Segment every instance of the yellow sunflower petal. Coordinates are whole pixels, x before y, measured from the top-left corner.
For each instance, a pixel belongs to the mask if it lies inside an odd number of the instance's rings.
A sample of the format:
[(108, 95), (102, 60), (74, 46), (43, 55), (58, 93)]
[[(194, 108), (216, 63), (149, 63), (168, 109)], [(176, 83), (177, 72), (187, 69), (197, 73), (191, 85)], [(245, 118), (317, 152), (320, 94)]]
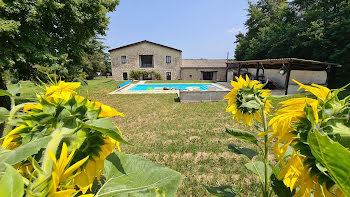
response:
[(42, 105), (39, 103), (35, 104), (28, 104), (24, 106), (23, 111), (23, 112), (27, 112), (33, 109), (38, 109), (42, 110)]
[(63, 180), (68, 177), (72, 175), (72, 173), (84, 164), (89, 157), (88, 155), (87, 157), (86, 157), (75, 163), (66, 170), (65, 171), (62, 176), (62, 180)]
[(89, 189), (91, 185), (92, 187), (92, 183), (90, 183), (87, 175), (84, 171), (82, 171), (79, 169), (77, 173), (79, 175), (75, 176), (74, 180), (75, 184), (79, 187), (83, 194), (85, 194), (88, 189)]

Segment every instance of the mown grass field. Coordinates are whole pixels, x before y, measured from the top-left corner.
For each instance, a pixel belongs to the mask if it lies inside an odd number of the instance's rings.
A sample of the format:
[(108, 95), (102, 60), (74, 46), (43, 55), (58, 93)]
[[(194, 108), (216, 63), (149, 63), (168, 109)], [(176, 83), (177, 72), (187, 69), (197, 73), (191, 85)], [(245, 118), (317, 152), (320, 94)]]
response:
[[(181, 103), (176, 101), (178, 96), (174, 94), (117, 95), (108, 95), (108, 93), (116, 89), (117, 86), (123, 82), (117, 82), (110, 79), (97, 79), (95, 80), (90, 80), (88, 85), (79, 88), (79, 91), (90, 98), (111, 106), (124, 113), (126, 117), (118, 117), (114, 118), (115, 123), (119, 126), (122, 131), (125, 138), (135, 146), (130, 146), (122, 145), (122, 151), (127, 153), (139, 155), (179, 172), (185, 177), (178, 191), (178, 196), (182, 197), (185, 196), (211, 196), (205, 191), (205, 186), (233, 185), (237, 188), (241, 190), (241, 196), (255, 196), (260, 193), (260, 189), (257, 177), (244, 168), (245, 161), (228, 150), (227, 145), (232, 144), (257, 149), (251, 145), (235, 139), (224, 132), (225, 127), (231, 127), (247, 129), (252, 132), (256, 132), (250, 127), (245, 127), (233, 121), (230, 113), (225, 113), (226, 102)], [(22, 87), (21, 96), (18, 102), (24, 102), (23, 98), (34, 97), (36, 92), (41, 90), (29, 82), (22, 82)], [(273, 98), (273, 103), (276, 107), (278, 102), (285, 99), (285, 97)]]

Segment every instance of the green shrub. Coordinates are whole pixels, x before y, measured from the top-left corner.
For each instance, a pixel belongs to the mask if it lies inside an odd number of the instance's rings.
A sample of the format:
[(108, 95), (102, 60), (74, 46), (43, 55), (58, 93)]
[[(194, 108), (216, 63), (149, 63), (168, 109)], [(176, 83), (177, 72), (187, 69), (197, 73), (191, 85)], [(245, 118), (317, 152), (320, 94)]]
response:
[(144, 76), (149, 74), (154, 75), (156, 76), (154, 77), (158, 80), (162, 80), (161, 74), (155, 71), (151, 71), (137, 70), (132, 70), (130, 73), (130, 78), (136, 80), (140, 80), (140, 76)]

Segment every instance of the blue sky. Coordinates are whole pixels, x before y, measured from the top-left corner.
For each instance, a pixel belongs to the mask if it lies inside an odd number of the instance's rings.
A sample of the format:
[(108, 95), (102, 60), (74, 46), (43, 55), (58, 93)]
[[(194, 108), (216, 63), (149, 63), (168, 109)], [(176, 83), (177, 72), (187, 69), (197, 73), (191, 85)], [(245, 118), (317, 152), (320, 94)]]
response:
[(109, 29), (105, 38), (105, 45), (113, 48), (136, 42), (143, 40), (148, 40), (179, 49), (183, 51), (183, 58), (199, 58), (222, 59), (226, 58), (228, 50), (230, 54), (230, 58), (233, 58), (235, 45), (234, 46), (235, 36), (239, 31), (245, 31), (244, 23), (246, 19), (248, 4), (248, 0), (163, 0), (120, 0), (120, 3), (116, 11), (108, 14), (110, 21)]

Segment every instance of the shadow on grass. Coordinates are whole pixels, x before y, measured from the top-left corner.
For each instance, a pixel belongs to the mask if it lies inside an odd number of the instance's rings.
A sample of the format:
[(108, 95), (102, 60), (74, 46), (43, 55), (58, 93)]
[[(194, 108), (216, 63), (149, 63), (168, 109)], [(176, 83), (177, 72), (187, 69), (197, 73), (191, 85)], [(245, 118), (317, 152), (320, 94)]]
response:
[(174, 102), (180, 102), (180, 98), (179, 97), (175, 97), (177, 98), (174, 98)]

